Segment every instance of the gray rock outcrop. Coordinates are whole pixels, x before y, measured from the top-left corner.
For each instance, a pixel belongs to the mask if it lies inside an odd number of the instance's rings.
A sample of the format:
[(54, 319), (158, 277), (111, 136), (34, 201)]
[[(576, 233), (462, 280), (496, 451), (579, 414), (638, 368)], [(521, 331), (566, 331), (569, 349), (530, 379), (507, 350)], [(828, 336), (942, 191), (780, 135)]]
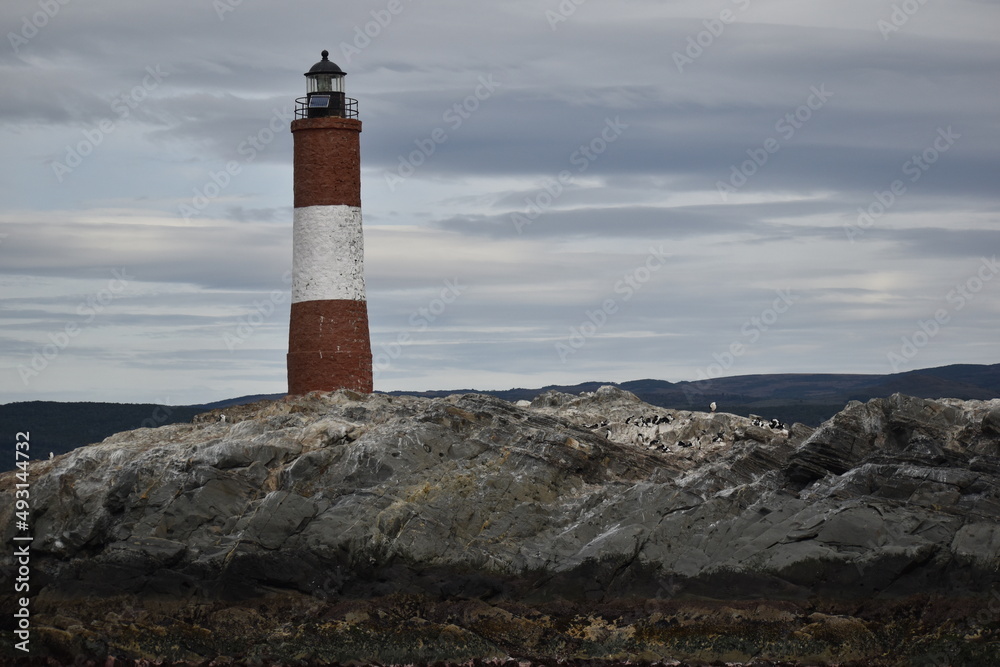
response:
[[(788, 601), (889, 599), (934, 595), (975, 598), (1000, 589), (1000, 401), (924, 400), (899, 395), (851, 405), (817, 429), (721, 413), (700, 413), (652, 407), (623, 390), (607, 387), (582, 396), (548, 393), (523, 407), (475, 394), (430, 399), (336, 392), (219, 410), (183, 424), (125, 432), (51, 460), (31, 463), (32, 561), (41, 601), (120, 597), (240, 601), (288, 593), (326, 602), (414, 595), (440, 600), (506, 600), (526, 604), (612, 605), (619, 601), (748, 600)], [(13, 506), (0, 510), (6, 542), (14, 536)], [(12, 497), (13, 473), (7, 473), (0, 485)], [(10, 558), (3, 565), (3, 580), (13, 577)]]

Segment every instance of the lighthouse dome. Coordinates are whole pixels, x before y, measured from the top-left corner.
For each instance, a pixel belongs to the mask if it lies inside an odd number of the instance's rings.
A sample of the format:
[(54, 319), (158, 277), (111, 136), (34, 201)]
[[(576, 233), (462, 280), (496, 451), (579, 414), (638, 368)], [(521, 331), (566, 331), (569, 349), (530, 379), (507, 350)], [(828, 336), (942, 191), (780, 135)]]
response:
[(306, 75), (325, 74), (337, 74), (342, 75), (346, 73), (335, 63), (328, 59), (329, 53), (326, 49), (321, 52), (322, 60), (313, 65)]

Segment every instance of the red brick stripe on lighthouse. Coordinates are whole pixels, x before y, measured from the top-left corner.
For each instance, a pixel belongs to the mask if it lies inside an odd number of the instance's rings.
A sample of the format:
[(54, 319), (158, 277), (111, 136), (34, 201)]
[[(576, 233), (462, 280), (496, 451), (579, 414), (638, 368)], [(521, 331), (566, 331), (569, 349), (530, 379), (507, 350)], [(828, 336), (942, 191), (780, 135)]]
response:
[(298, 395), (318, 390), (329, 391), (346, 388), (367, 393), (372, 392), (372, 365), (366, 302), (350, 300), (301, 301), (292, 305), (290, 330), (296, 333), (290, 337), (287, 359), (290, 395)]
[(336, 205), (361, 206), (360, 147), (359, 137), (363, 124), (356, 119), (333, 118), (296, 119), (291, 125), (294, 141), (293, 165), (294, 171), (294, 206)]
[(289, 393), (293, 395), (346, 388), (368, 393), (372, 391), (372, 361), (363, 273), (363, 239), (361, 227), (359, 120), (339, 118), (316, 118), (293, 120), (295, 213), (292, 303), (289, 333), (288, 372)]

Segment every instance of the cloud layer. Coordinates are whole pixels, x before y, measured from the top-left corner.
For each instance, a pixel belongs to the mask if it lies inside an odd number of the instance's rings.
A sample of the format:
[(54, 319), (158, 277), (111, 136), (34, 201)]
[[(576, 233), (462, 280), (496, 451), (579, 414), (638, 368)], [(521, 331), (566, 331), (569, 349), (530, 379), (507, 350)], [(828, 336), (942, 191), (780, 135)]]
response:
[(591, 380), (670, 379), (766, 372), (887, 372), (954, 363), (996, 363), (1000, 310), (994, 257), (1000, 244), (996, 175), (1000, 172), (997, 5), (963, 0), (946, 5), (890, 2), (761, 0), (503, 3), (493, 7), (447, 0), (278, 4), (191, 0), (141, 7), (118, 0), (54, 3), (11, 0), (0, 11), (8, 38), (0, 51), (2, 142), (0, 233), (0, 401), (51, 399), (192, 402), (284, 390), (291, 241), (291, 110), (305, 89), (303, 75), (324, 47), (347, 72), (348, 94), (360, 101), (367, 283), (378, 389), (499, 388)]

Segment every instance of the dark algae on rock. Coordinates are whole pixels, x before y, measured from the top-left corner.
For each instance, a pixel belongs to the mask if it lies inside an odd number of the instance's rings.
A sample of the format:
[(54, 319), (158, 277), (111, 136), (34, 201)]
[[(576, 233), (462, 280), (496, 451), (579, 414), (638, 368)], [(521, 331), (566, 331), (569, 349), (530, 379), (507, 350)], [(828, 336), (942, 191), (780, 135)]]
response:
[[(31, 463), (31, 655), (16, 650), (15, 624), (4, 614), (2, 660), (9, 664), (341, 664), (642, 665), (1000, 665), (1000, 400), (917, 399), (901, 395), (852, 403), (817, 429), (770, 419), (657, 408), (616, 387), (575, 396), (553, 392), (516, 404), (478, 394), (426, 398), (334, 392), (225, 408), (197, 416), (193, 422), (125, 432), (51, 460)], [(2, 560), (4, 609), (12, 608), (17, 564), (9, 549)], [(13, 504), (0, 509), (7, 544), (16, 534)], [(14, 472), (0, 476), (2, 493), (14, 498)]]

